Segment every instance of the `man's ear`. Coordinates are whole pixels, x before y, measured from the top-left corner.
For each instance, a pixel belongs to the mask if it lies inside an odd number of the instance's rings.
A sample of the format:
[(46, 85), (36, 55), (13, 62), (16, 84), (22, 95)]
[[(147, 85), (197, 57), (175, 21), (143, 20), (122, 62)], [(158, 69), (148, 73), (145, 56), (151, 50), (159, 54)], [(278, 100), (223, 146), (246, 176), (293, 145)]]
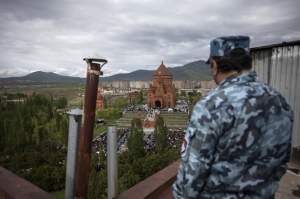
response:
[(213, 59), (211, 59), (210, 63), (211, 65), (212, 75), (215, 76), (218, 74), (218, 67), (216, 61)]

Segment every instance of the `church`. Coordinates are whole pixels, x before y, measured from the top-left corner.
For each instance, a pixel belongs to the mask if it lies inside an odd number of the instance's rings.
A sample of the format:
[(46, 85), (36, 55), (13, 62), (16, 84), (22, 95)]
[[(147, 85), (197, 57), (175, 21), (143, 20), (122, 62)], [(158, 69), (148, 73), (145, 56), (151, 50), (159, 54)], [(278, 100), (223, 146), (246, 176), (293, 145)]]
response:
[(160, 66), (158, 68), (154, 73), (152, 83), (149, 88), (148, 93), (148, 106), (152, 108), (174, 108), (176, 104), (176, 90), (174, 84), (173, 86), (173, 81), (171, 73), (170, 73), (166, 67), (163, 62), (162, 62)]

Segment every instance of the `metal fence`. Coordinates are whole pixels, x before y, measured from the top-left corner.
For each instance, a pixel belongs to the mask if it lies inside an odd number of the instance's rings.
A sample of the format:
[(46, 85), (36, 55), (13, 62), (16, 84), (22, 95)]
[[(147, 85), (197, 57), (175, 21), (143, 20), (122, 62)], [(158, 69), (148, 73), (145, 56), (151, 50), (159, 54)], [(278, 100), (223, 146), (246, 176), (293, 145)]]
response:
[(300, 67), (300, 41), (295, 41), (291, 42), (288, 42), (266, 46), (252, 48), (251, 52), (253, 60), (253, 69), (257, 72), (259, 79), (270, 85), (284, 95), (286, 99), (291, 106), (294, 112), (294, 122), (292, 142), (293, 147), (300, 147)]

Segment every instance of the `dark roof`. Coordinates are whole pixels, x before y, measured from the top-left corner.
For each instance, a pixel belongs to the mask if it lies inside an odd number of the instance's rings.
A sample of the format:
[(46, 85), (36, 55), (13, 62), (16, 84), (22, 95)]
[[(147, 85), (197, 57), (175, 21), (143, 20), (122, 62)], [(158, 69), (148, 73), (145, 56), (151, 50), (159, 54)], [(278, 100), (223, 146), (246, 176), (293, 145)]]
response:
[(270, 49), (276, 47), (283, 47), (287, 46), (300, 45), (300, 40), (296, 40), (292, 41), (285, 42), (274, 44), (262, 46), (255, 47), (251, 48), (251, 51), (257, 51), (261, 50)]

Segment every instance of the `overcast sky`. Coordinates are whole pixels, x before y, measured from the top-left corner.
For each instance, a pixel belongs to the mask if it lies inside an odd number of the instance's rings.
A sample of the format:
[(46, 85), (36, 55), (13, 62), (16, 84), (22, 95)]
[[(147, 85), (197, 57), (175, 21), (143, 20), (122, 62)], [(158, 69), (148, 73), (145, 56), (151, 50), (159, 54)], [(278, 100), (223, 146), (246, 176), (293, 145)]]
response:
[(193, 61), (207, 58), (209, 51), (209, 41), (216, 36), (244, 34), (251, 36), (252, 41), (251, 46), (255, 46), (292, 40), (300, 39), (300, 0), (294, 0), (146, 0), (0, 0), (0, 77), (15, 76), (23, 75), (38, 70), (55, 72), (60, 74), (78, 76), (85, 76), (86, 65), (81, 58), (87, 56), (107, 58), (109, 62), (104, 68), (105, 75), (109, 75), (124, 72), (129, 72), (139, 69), (155, 69), (163, 59), (167, 66), (178, 66)]

